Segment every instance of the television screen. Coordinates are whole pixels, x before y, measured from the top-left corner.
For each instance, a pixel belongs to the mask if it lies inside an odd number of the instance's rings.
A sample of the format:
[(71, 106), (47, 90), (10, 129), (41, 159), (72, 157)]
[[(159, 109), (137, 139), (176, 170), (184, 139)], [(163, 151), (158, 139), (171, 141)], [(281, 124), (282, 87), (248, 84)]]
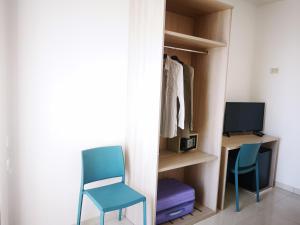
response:
[(264, 119), (264, 115), (265, 103), (261, 103), (239, 102), (227, 102), (226, 105), (224, 121), (224, 126), (223, 131), (224, 133), (243, 132), (247, 132), (254, 131), (258, 132), (263, 130)]

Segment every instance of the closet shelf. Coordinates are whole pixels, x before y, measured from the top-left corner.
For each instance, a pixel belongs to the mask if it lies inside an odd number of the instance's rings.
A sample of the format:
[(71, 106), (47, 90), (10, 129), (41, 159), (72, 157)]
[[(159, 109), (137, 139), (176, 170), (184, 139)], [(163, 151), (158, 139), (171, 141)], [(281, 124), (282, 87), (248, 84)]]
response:
[(195, 204), (193, 213), (171, 221), (171, 222), (172, 223), (168, 222), (161, 225), (171, 225), (169, 224), (176, 225), (193, 225), (211, 216), (215, 215), (215, 212), (212, 210), (204, 206), (203, 206), (196, 201)]
[(172, 31), (166, 30), (165, 31), (165, 45), (167, 45), (175, 47), (188, 48), (194, 50), (200, 50), (214, 48), (221, 47), (225, 47), (226, 43), (219, 42), (194, 36), (189, 35)]
[(209, 162), (214, 160), (217, 159), (217, 156), (205, 153), (201, 151), (198, 150), (194, 150), (189, 152), (183, 153), (177, 153), (169, 151), (163, 151), (160, 153), (159, 162), (159, 168), (158, 172), (162, 172), (187, 166), (203, 163)]

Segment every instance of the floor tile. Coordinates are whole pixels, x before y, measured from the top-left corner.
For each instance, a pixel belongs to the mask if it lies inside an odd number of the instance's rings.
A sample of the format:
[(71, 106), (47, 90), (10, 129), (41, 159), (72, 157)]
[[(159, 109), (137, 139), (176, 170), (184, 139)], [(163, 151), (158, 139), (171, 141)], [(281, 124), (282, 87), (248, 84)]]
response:
[(226, 206), (225, 210), (219, 212), (214, 216), (206, 220), (197, 223), (197, 225), (300, 225), (300, 196), (292, 194), (281, 189), (275, 188), (261, 195), (261, 201), (258, 203), (256, 203), (256, 198), (254, 193), (251, 193), (240, 188), (240, 200), (241, 212), (235, 212), (235, 195), (234, 188), (232, 185), (228, 185), (226, 196)]
[[(198, 223), (195, 225), (300, 225), (300, 196), (291, 193), (278, 188), (275, 188), (261, 195), (261, 201), (257, 204), (255, 194), (244, 190), (245, 189), (240, 189), (240, 200), (241, 212), (235, 212), (235, 197), (234, 186), (229, 184), (227, 189), (226, 198), (226, 207), (224, 211), (219, 211), (216, 215)], [(120, 222), (116, 218), (106, 222), (107, 225), (133, 225), (125, 218)], [(98, 225), (100, 221), (97, 220), (88, 222), (88, 225)]]

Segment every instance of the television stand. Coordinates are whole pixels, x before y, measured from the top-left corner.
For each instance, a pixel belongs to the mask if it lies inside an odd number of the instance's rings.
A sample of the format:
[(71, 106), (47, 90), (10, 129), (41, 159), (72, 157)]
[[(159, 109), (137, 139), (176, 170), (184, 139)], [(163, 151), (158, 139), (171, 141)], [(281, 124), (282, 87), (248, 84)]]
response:
[(253, 134), (257, 136), (262, 137), (265, 135), (263, 132), (259, 131), (254, 131)]
[(243, 144), (256, 143), (262, 143), (262, 145), (272, 149), (271, 165), (270, 169), (269, 182), (269, 186), (265, 189), (260, 191), (260, 193), (264, 193), (271, 188), (274, 187), (277, 162), (278, 151), (279, 143), (279, 138), (270, 136), (266, 134), (262, 137), (259, 137), (253, 134), (232, 135), (231, 138), (223, 137), (222, 142), (222, 148), (220, 170), (219, 183), (218, 206), (219, 209), (224, 210), (225, 195), (226, 189), (227, 168), (228, 164), (229, 153), (233, 150), (239, 149)]

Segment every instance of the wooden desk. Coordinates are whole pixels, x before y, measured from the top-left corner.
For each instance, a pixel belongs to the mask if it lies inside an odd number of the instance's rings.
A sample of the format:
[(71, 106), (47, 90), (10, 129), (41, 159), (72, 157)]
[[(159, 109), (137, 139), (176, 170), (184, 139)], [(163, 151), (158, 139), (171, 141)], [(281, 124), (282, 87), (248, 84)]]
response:
[(227, 137), (223, 136), (222, 143), (221, 159), (220, 170), (219, 182), (218, 201), (218, 208), (222, 210), (224, 209), (224, 204), (226, 184), (227, 167), (229, 150), (239, 149), (242, 144), (255, 143), (262, 143), (263, 146), (272, 149), (272, 153), (271, 166), (270, 171), (269, 186), (260, 192), (266, 191), (265, 190), (273, 187), (275, 182), (275, 178), (277, 162), (278, 150), (279, 142), (279, 138), (267, 135), (262, 136), (264, 137), (259, 137), (255, 135), (251, 134), (246, 135), (238, 135)]

